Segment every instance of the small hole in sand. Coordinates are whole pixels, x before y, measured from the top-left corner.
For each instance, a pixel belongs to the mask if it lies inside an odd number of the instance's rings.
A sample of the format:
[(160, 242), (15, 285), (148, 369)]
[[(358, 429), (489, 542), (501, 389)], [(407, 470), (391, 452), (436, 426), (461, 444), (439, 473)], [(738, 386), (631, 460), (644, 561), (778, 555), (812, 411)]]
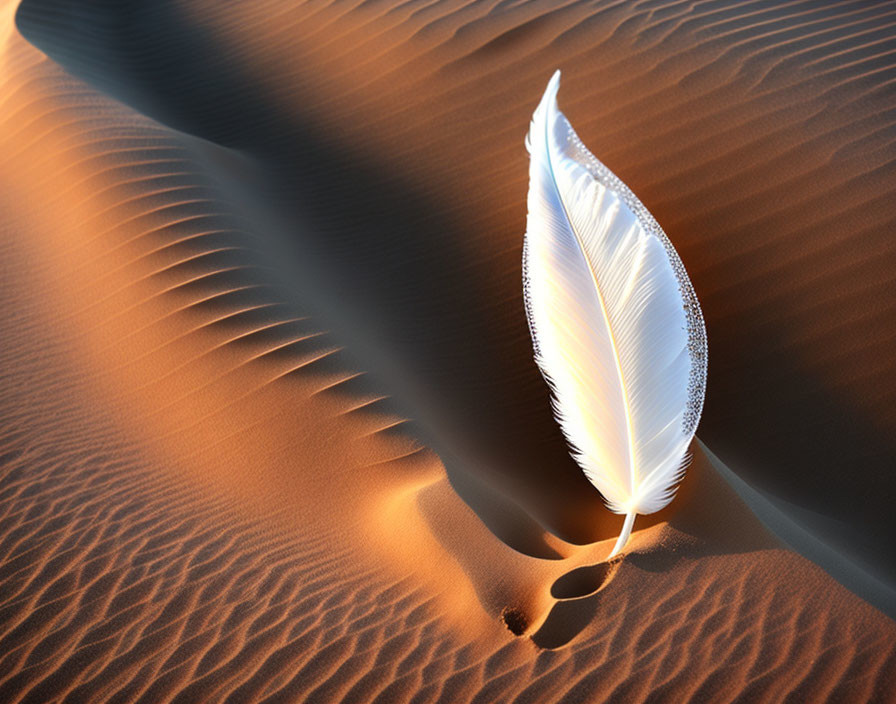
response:
[(608, 580), (616, 570), (616, 562), (582, 567), (573, 570), (557, 579), (551, 587), (551, 595), (557, 599), (568, 599), (582, 597), (598, 591)]
[(505, 607), (501, 615), (503, 621), (506, 626), (514, 635), (519, 636), (524, 634), (528, 626), (528, 620), (521, 610), (517, 608)]

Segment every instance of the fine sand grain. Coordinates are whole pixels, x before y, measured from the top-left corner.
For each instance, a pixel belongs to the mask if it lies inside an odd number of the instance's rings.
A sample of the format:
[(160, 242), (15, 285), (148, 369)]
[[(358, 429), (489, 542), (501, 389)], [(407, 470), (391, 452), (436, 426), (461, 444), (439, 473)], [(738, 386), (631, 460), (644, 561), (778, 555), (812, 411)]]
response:
[[(0, 702), (200, 701), (269, 702), (896, 701), (896, 578), (893, 441), (896, 436), (896, 294), (895, 7), (869, 2), (542, 3), (488, 2), (171, 2), (15, 0), (0, 11)], [(694, 446), (695, 461), (670, 508), (638, 520), (625, 559), (602, 563), (621, 525), (568, 456), (531, 353), (519, 289), (527, 165), (522, 136), (546, 80), (558, 66), (565, 73), (560, 103), (587, 145), (631, 186), (661, 222), (687, 265), (706, 316), (710, 347), (709, 390), (700, 435), (717, 458)], [(800, 530), (824, 549), (800, 556)]]

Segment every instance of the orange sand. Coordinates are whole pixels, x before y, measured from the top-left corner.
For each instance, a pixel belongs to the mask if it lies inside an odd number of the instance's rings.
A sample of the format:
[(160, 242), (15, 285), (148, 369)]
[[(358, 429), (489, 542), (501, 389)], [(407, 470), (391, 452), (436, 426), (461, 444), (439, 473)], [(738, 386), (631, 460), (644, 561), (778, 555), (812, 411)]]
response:
[(532, 359), (519, 288), (527, 158), (521, 143), (532, 108), (554, 67), (565, 71), (560, 103), (588, 146), (638, 192), (676, 243), (704, 306), (710, 341), (710, 386), (700, 436), (723, 460), (843, 555), (843, 564), (882, 584), (874, 603), (892, 614), (896, 568), (891, 543), (896, 425), (894, 255), (893, 8), (885, 4), (819, 3), (589, 4), (252, 2), (93, 3), (27, 0), (0, 7), (0, 356), (0, 701), (346, 701), (414, 702), (743, 701), (896, 701), (896, 623), (770, 534), (700, 449), (676, 500), (661, 514), (639, 518), (625, 559), (603, 564), (620, 525), (568, 457)]

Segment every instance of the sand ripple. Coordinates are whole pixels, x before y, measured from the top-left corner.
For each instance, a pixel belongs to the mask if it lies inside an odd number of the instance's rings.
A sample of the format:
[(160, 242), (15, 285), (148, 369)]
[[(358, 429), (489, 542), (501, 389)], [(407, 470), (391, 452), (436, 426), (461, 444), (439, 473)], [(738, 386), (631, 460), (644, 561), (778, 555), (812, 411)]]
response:
[(700, 454), (671, 510), (641, 521), (625, 561), (599, 565), (619, 526), (566, 455), (531, 356), (520, 294), (519, 265), (526, 173), (522, 136), (533, 104), (552, 69), (564, 69), (565, 108), (585, 140), (652, 207), (687, 263), (708, 318), (712, 363), (703, 439), (759, 485), (837, 520), (815, 526), (887, 578), (895, 567), (889, 544), (873, 537), (892, 527), (894, 408), (894, 184), (892, 4), (885, 3), (454, 3), (71, 3), (25, 0), (14, 25), (15, 1), (0, 9), (0, 257), (0, 702), (95, 701), (523, 702), (638, 701), (895, 701), (896, 625), (768, 534)]

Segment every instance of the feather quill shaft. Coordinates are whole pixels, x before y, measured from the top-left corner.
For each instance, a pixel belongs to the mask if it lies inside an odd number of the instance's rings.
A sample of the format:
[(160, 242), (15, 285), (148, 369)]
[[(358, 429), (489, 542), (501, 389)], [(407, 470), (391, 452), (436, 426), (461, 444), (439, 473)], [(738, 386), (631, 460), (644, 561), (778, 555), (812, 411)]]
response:
[(527, 227), (523, 251), (524, 297), (536, 361), (550, 388), (555, 416), (581, 469), (603, 496), (610, 510), (627, 516), (610, 558), (625, 548), (636, 515), (657, 512), (671, 501), (689, 460), (687, 450), (699, 420), (705, 391), (707, 350), (704, 323), (694, 291), (679, 258), (662, 229), (631, 191), (587, 150), (557, 106), (560, 72), (555, 72), (534, 114), (525, 144), (531, 156)]

